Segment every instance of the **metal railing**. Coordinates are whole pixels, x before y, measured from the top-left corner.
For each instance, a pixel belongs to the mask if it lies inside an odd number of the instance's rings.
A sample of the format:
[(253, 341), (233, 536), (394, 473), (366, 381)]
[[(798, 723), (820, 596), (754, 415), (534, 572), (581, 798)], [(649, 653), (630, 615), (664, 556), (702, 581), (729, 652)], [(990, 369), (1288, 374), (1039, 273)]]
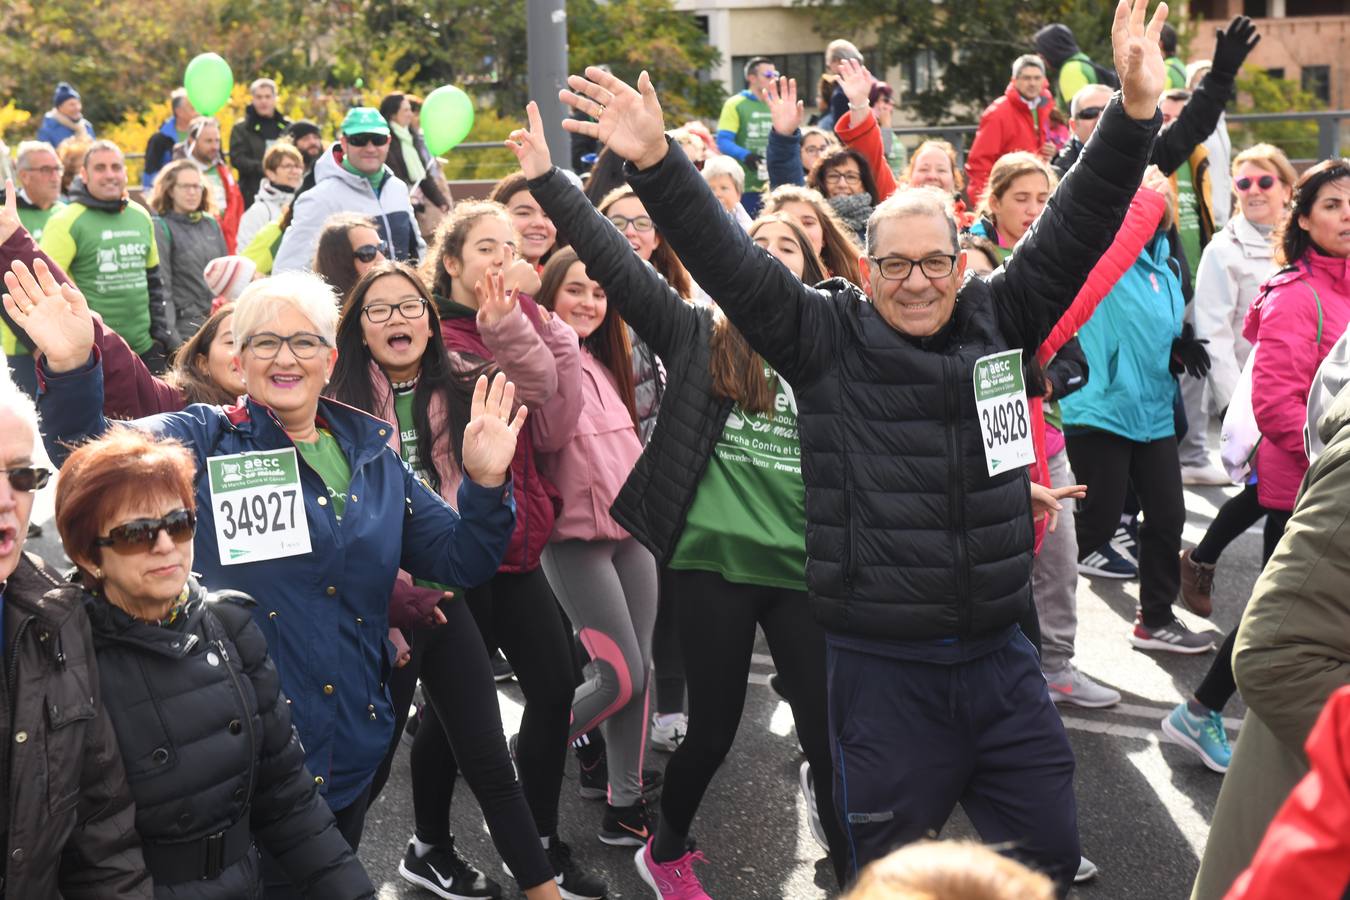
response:
[[(516, 170), (517, 166), (514, 156), (498, 141), (461, 143), (440, 157), (443, 164), (460, 163), (449, 175), (452, 183), (492, 182)], [(1317, 126), (1317, 156), (1293, 159), (1297, 163), (1307, 163), (1340, 155), (1340, 136), (1343, 122), (1350, 122), (1350, 110), (1238, 114), (1226, 116), (1229, 126), (1281, 122), (1315, 122)], [(911, 138), (924, 139), (934, 138), (948, 140), (956, 148), (959, 164), (963, 165), (968, 139), (978, 130), (975, 124), (957, 125), (911, 126), (891, 129), (897, 139)], [(489, 154), (496, 152), (501, 157), (463, 166), (464, 160), (457, 157), (464, 153)], [(126, 160), (142, 160), (144, 154), (127, 153)]]
[[(1350, 110), (1329, 111), (1273, 113), (1253, 113), (1229, 115), (1225, 118), (1229, 125), (1309, 121), (1316, 122), (1318, 127), (1317, 150), (1316, 161), (1339, 155), (1340, 133), (1343, 120), (1350, 120)], [(975, 134), (977, 126), (972, 125), (912, 126), (892, 129), (892, 133), (897, 137), (937, 138), (947, 140), (955, 146), (959, 160), (963, 165), (966, 150), (967, 138)]]

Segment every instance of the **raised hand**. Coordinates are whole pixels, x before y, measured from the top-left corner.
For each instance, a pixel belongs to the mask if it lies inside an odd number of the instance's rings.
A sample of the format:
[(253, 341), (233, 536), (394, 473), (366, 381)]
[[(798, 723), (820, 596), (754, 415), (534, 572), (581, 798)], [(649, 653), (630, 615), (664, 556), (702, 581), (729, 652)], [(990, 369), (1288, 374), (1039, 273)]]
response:
[(781, 77), (775, 81), (771, 81), (765, 90), (763, 99), (770, 111), (773, 130), (782, 136), (790, 137), (796, 133), (800, 127), (803, 117), (803, 102), (797, 99), (797, 87), (795, 79)]
[(1170, 202), (1173, 197), (1174, 192), (1169, 179), (1161, 171), (1155, 164), (1146, 168), (1141, 185), (1142, 187), (1164, 195)]
[(532, 179), (547, 174), (552, 168), (551, 156), (543, 132), (543, 125), (537, 104), (532, 100), (526, 106), (528, 129), (518, 129), (513, 131), (504, 143), (515, 154), (526, 177)]
[(49, 370), (56, 373), (70, 371), (84, 365), (89, 358), (94, 342), (94, 330), (91, 312), (83, 294), (72, 284), (59, 284), (44, 261), (38, 258), (30, 271), (23, 262), (17, 260), (12, 263), (12, 270), (4, 273), (4, 280), (7, 291), (3, 298), (4, 307), (18, 326), (26, 331), (40, 352), (46, 356)]
[(1226, 29), (1217, 29), (1215, 48), (1213, 53), (1212, 66), (1214, 70), (1235, 77), (1244, 61), (1261, 39), (1253, 22), (1247, 16), (1235, 16)]
[(518, 290), (513, 289), (508, 293), (505, 287), (505, 275), (488, 272), (474, 284), (474, 289), (478, 307), (477, 320), (479, 327), (493, 327), (517, 309)]
[(858, 60), (844, 59), (839, 62), (840, 85), (852, 107), (870, 107), (870, 92), (875, 80), (868, 69)]
[(1057, 526), (1058, 513), (1063, 509), (1060, 499), (1081, 499), (1086, 496), (1087, 489), (1085, 485), (1071, 485), (1058, 488), (1047, 488), (1033, 481), (1030, 486), (1033, 518), (1037, 521), (1048, 515), (1047, 531), (1054, 532)]
[(1158, 99), (1166, 85), (1166, 70), (1159, 42), (1160, 31), (1167, 18), (1168, 6), (1166, 2), (1159, 3), (1151, 19), (1144, 25), (1148, 0), (1119, 0), (1112, 29), (1112, 42), (1115, 67), (1121, 81), (1124, 107), (1130, 116), (1138, 120), (1151, 120), (1155, 114)]
[(506, 380), (505, 374), (499, 372), (492, 381), (490, 389), (486, 375), (480, 375), (476, 383), (472, 400), (470, 423), (465, 427), (461, 461), (462, 467), (471, 480), (484, 487), (496, 487), (503, 484), (515, 453), (517, 438), (526, 420), (527, 410), (523, 405), (511, 416), (515, 390), (513, 383)]
[(654, 88), (645, 70), (640, 75), (635, 89), (605, 70), (592, 66), (585, 69), (585, 77), (574, 75), (568, 77), (569, 90), (561, 90), (558, 95), (561, 101), (591, 117), (595, 122), (568, 117), (562, 123), (565, 130), (595, 138), (641, 170), (660, 163), (667, 151), (663, 115)]
[(541, 284), (539, 272), (528, 260), (519, 257), (503, 270), (503, 286), (506, 291), (524, 294), (532, 297), (538, 294)]
[(23, 226), (18, 216), (17, 200), (15, 187), (12, 180), (6, 178), (5, 185), (5, 201), (0, 211), (0, 244), (4, 243)]

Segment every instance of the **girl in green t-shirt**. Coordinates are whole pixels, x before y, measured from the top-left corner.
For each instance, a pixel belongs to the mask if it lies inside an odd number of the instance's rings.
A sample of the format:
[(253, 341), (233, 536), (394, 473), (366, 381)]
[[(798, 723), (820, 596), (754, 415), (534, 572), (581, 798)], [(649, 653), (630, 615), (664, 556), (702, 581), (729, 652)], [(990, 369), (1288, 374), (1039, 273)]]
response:
[[(587, 272), (604, 290), (608, 302), (660, 356), (670, 377), (652, 439), (612, 507), (614, 516), (666, 566), (684, 658), (690, 703), (690, 728), (667, 768), (656, 832), (637, 858), (644, 881), (690, 884), (695, 856), (685, 844), (702, 796), (733, 743), (740, 721), (757, 627), (762, 627), (779, 672), (808, 761), (800, 774), (814, 813), (813, 831), (827, 848), (842, 885), (848, 849), (832, 803), (833, 770), (828, 740), (824, 632), (809, 611), (804, 586), (805, 541), (799, 458), (795, 460), (795, 401), (791, 388), (769, 370), (735, 327), (712, 308), (691, 306), (633, 252), (624, 236), (551, 164), (536, 105), (529, 104), (530, 130), (514, 132), (510, 141), (540, 205), (570, 239)], [(802, 281), (815, 284), (826, 276), (809, 237), (791, 217), (771, 214), (750, 228), (755, 241)]]

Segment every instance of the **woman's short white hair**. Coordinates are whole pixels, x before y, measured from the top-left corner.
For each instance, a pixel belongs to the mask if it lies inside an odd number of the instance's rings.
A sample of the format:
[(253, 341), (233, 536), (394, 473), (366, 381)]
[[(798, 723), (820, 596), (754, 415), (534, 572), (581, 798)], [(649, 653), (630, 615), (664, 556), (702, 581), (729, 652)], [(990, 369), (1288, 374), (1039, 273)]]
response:
[(283, 309), (290, 308), (309, 319), (315, 332), (326, 340), (329, 346), (335, 346), (337, 325), (339, 314), (339, 300), (331, 286), (321, 277), (311, 272), (293, 271), (264, 278), (249, 285), (236, 302), (233, 323), (233, 330), (236, 347), (242, 348), (248, 338), (267, 329), (269, 324), (279, 316)]
[(32, 399), (14, 383), (6, 366), (0, 366), (0, 412), (6, 412), (16, 417), (29, 427), (34, 443), (34, 450), (40, 432), (38, 411)]
[(706, 182), (715, 177), (729, 177), (736, 186), (738, 191), (743, 194), (745, 190), (745, 177), (744, 170), (741, 164), (729, 156), (720, 155), (711, 157), (705, 160), (701, 173)]

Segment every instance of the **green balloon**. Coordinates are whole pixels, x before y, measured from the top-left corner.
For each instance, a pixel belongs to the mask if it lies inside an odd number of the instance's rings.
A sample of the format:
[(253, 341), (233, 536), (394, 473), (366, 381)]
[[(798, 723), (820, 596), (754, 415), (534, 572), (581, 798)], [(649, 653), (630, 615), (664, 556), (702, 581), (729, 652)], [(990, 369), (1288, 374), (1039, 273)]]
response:
[(230, 65), (217, 53), (205, 53), (197, 56), (189, 63), (185, 71), (184, 84), (189, 101), (200, 115), (212, 116), (229, 102), (234, 81)]
[(472, 127), (474, 118), (474, 109), (472, 101), (466, 93), (456, 86), (445, 85), (431, 92), (426, 98), (421, 109), (420, 118), (421, 129), (429, 151), (434, 155), (439, 155), (453, 148), (465, 139)]

